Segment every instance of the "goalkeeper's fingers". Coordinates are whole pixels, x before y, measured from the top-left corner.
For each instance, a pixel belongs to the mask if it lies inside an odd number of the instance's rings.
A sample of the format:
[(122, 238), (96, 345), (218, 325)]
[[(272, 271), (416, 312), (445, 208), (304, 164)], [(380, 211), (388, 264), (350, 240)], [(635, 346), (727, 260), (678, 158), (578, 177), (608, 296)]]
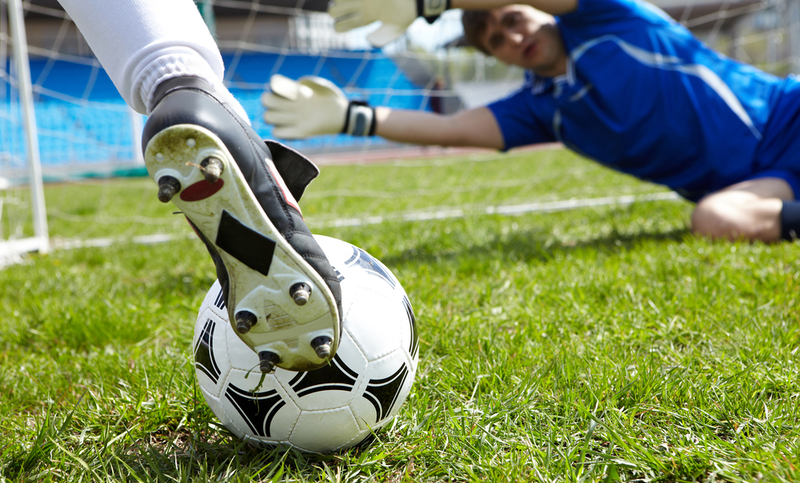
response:
[(309, 134), (302, 132), (295, 126), (288, 126), (275, 126), (273, 130), (273, 136), (280, 138), (287, 139), (301, 139), (305, 138), (310, 137)]
[(275, 74), (270, 79), (270, 88), (273, 93), (286, 99), (293, 101), (295, 101), (302, 97), (309, 97), (311, 94), (310, 89), (306, 86), (302, 86), (295, 81), (289, 78), (279, 74)]
[(282, 110), (286, 110), (291, 109), (291, 107), (296, 102), (270, 92), (264, 92), (261, 96), (261, 103), (263, 107), (267, 109)]
[(293, 126), (297, 124), (299, 120), (294, 112), (290, 111), (268, 110), (262, 116), (264, 120), (267, 124), (282, 126)]
[(328, 79), (316, 76), (304, 76), (299, 78), (297, 82), (302, 86), (310, 89), (313, 93), (312, 97), (322, 99), (322, 98), (339, 97), (344, 98), (345, 96), (341, 89)]

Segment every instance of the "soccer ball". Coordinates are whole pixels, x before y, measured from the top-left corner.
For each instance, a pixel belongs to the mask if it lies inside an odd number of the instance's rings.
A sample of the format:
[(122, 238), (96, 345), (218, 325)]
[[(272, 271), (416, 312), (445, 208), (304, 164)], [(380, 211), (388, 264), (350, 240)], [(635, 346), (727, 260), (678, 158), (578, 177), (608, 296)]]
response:
[(407, 397), (415, 377), (418, 359), (418, 341), (414, 314), (406, 293), (394, 275), (382, 264), (363, 250), (343, 241), (323, 236), (315, 236), (339, 276), (342, 292), (343, 326), (340, 345), (330, 365), (310, 372), (294, 372), (278, 368), (274, 373), (262, 376), (257, 355), (238, 338), (230, 323), (220, 284), (216, 281), (202, 303), (196, 323), (193, 341), (196, 377), (206, 401), (219, 420), (236, 436), (246, 441), (291, 446), (308, 452), (326, 453), (355, 446), (392, 420)]

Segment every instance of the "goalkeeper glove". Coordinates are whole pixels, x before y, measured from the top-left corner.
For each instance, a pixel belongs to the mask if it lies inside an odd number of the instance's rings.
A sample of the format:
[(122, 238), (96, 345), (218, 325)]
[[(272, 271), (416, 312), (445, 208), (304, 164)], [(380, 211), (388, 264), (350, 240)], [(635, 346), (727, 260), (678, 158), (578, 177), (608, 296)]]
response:
[(263, 116), (264, 121), (275, 126), (273, 133), (276, 137), (290, 139), (305, 138), (318, 135), (346, 133), (355, 136), (374, 136), (376, 122), (374, 109), (365, 102), (357, 101), (349, 101), (338, 87), (327, 79), (314, 76), (305, 76), (295, 81), (281, 75), (273, 75), (270, 80), (270, 92), (265, 92), (261, 98), (262, 105), (267, 109)]
[(333, 0), (329, 5), (328, 13), (335, 18), (335, 31), (343, 32), (367, 25), (377, 21), (382, 21), (381, 27), (367, 36), (368, 41), (375, 46), (382, 47), (402, 34), (417, 17), (423, 17), (431, 24), (441, 13), (450, 8), (451, 0)]

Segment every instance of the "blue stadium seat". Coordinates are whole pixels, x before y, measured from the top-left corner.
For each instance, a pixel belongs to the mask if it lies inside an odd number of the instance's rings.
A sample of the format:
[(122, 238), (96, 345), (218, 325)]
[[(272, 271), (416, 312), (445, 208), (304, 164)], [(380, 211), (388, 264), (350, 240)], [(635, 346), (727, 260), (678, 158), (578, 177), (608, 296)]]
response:
[[(44, 167), (80, 163), (105, 163), (117, 161), (133, 161), (137, 147), (133, 146), (131, 121), (125, 104), (109, 77), (90, 57), (83, 64), (50, 59), (31, 59), (31, 78), (33, 82), (41, 161)], [(231, 89), (244, 106), (256, 131), (264, 138), (272, 138), (272, 129), (261, 120), (263, 109), (260, 104), (261, 86), (267, 85), (271, 75), (277, 73), (293, 78), (314, 74), (329, 79), (344, 89), (348, 94), (373, 91), (367, 100), (373, 104), (401, 108), (421, 109), (426, 100), (392, 60), (375, 51), (335, 57), (293, 54), (289, 55), (247, 53), (242, 55), (224, 54), (223, 59), (229, 70)], [(0, 94), (0, 138), (5, 156), (24, 158), (25, 146), (18, 105), (8, 86), (3, 84)], [(339, 135), (286, 142), (298, 150), (319, 150), (360, 146), (365, 140)], [(371, 139), (371, 145), (386, 143), (379, 139)]]

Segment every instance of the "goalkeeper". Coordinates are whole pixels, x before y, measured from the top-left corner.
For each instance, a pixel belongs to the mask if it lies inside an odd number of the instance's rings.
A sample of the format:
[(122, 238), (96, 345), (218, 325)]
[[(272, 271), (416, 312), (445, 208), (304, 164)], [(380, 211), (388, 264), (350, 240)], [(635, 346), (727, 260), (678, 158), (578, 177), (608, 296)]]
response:
[(377, 135), (393, 141), (430, 145), (483, 147), (503, 150), (540, 143), (560, 142), (569, 149), (616, 170), (650, 182), (665, 185), (696, 204), (691, 220), (694, 233), (713, 238), (773, 241), (794, 239), (800, 232), (800, 203), (794, 201), (800, 187), (800, 82), (794, 78), (782, 79), (714, 52), (656, 7), (636, 0), (530, 0), (522, 5), (499, 0), (432, 0), (335, 0), (329, 10), (340, 32), (381, 20), (382, 26), (367, 38), (379, 46), (399, 35), (419, 14), (430, 21), (447, 7), (462, 8), (465, 36), (475, 47), (501, 61), (526, 68), (526, 84), (515, 93), (490, 105), (445, 116), (425, 112), (374, 107), (347, 100), (338, 88), (324, 79), (309, 77), (294, 81), (278, 76), (271, 78), (271, 91), (263, 95), (264, 119), (275, 126), (276, 137), (295, 138), (343, 132), (353, 135)]

